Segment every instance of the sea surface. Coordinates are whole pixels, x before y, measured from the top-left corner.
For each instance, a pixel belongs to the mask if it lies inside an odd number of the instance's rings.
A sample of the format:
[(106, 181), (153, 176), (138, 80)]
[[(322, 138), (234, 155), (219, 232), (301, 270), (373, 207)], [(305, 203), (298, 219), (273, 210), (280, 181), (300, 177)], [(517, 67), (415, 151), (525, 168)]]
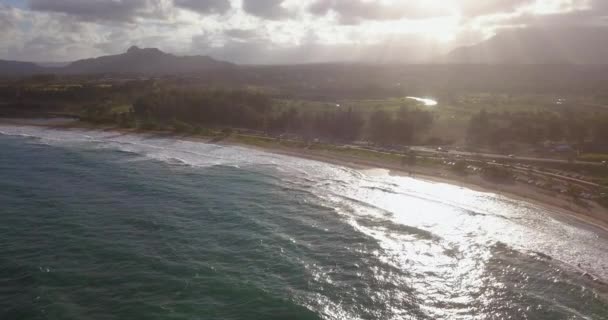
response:
[(343, 167), (243, 148), (180, 140), (169, 136), (133, 135), (91, 130), (60, 130), (31, 126), (0, 125), (0, 319), (553, 319), (608, 319), (608, 236), (599, 229), (578, 223), (532, 204), (454, 186), (392, 176), (381, 170), (359, 171)]

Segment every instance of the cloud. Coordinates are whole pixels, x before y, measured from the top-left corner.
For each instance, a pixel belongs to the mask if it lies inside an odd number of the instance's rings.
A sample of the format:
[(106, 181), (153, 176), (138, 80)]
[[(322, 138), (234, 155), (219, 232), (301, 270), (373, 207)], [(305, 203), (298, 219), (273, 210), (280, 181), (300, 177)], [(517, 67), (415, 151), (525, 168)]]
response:
[(608, 1), (604, 0), (591, 0), (589, 6), (587, 10), (582, 11), (588, 15), (586, 16), (590, 16), (602, 19), (606, 22), (607, 22), (608, 18)]
[(289, 11), (285, 9), (282, 5), (285, 0), (243, 0), (243, 10), (248, 14), (262, 18), (274, 20), (285, 18), (289, 15)]
[(559, 5), (546, 12), (537, 12), (533, 10), (524, 10), (518, 13), (494, 17), (482, 18), (479, 24), (488, 29), (492, 28), (496, 29), (527, 28), (541, 28), (549, 31), (553, 30), (557, 35), (565, 28), (608, 26), (608, 3), (604, 0), (592, 0), (587, 2), (572, 0), (568, 1), (564, 1)]
[(224, 32), (225, 35), (233, 39), (244, 41), (254, 39), (258, 37), (258, 33), (256, 30), (250, 29), (229, 29)]
[(9, 32), (14, 30), (17, 26), (17, 22), (19, 18), (19, 15), (17, 10), (7, 5), (0, 3), (0, 29), (4, 32)]
[[(11, 33), (5, 32), (0, 32), (0, 59), (30, 61), (68, 61), (124, 52), (127, 48), (133, 44), (152, 47), (160, 47), (170, 52), (179, 52), (184, 46), (181, 41), (186, 36), (189, 44), (190, 35), (177, 30), (184, 26), (175, 27), (168, 22), (157, 23), (156, 20), (139, 19), (137, 23), (128, 24), (122, 23), (110, 23), (106, 20), (100, 21), (96, 20), (90, 21), (85, 20), (81, 17), (62, 13), (33, 11), (25, 9), (11, 8), (12, 15), (19, 18), (11, 24), (16, 25)], [(0, 4), (0, 17), (4, 16), (5, 8)]]
[(187, 9), (203, 14), (222, 14), (227, 12), (231, 8), (231, 4), (229, 0), (174, 0), (175, 6)]
[(357, 24), (367, 20), (383, 20), (416, 19), (432, 18), (449, 14), (449, 10), (444, 7), (434, 6), (426, 1), (395, 1), (386, 3), (378, 1), (358, 0), (315, 0), (309, 7), (309, 11), (316, 15), (325, 15), (332, 12), (338, 15), (340, 23), (345, 24)]
[(29, 8), (34, 11), (61, 13), (77, 17), (86, 21), (92, 21), (104, 20), (124, 22), (133, 22), (137, 17), (156, 18), (160, 18), (166, 16), (167, 11), (172, 5), (165, 0), (62, 0), (29, 0)]
[(536, 0), (485, 0), (481, 1), (477, 0), (460, 0), (459, 4), (458, 6), (462, 15), (467, 18), (491, 14), (504, 13), (508, 13), (512, 12), (518, 8), (524, 6), (533, 4)]
[(205, 34), (197, 35), (192, 38), (191, 51), (209, 55), (220, 59), (247, 64), (285, 64), (298, 63), (345, 62), (368, 62), (373, 63), (408, 62), (412, 63), (429, 62), (432, 58), (447, 52), (445, 48), (436, 45), (427, 38), (421, 35), (413, 35), (384, 39), (374, 44), (344, 43), (323, 43), (316, 34), (310, 32), (297, 45), (281, 45), (274, 42), (269, 38), (253, 30), (230, 30), (224, 33), (230, 36), (220, 43), (216, 42), (218, 34)]
[(325, 16), (329, 14), (335, 14), (340, 24), (359, 24), (368, 21), (382, 21), (406, 19), (411, 20), (421, 20), (449, 16), (459, 13), (465, 22), (474, 18), (493, 15), (502, 15), (539, 10), (543, 8), (552, 8), (557, 13), (570, 11), (572, 7), (591, 1), (594, 5), (608, 7), (608, 1), (604, 0), (481, 0), (454, 0), (450, 1), (440, 0), (427, 0), (423, 1), (413, 0), (386, 1), (376, 0), (313, 0), (308, 7), (309, 12), (318, 16)]
[(591, 0), (591, 2), (590, 6), (592, 9), (593, 10), (599, 13), (604, 15), (608, 14), (608, 2), (604, 0)]
[[(57, 19), (44, 13), (31, 12), (13, 8), (14, 14), (20, 18), (16, 21), (18, 25), (10, 34), (0, 33), (0, 57), (3, 59), (29, 61), (65, 61), (84, 54), (88, 55), (99, 54), (92, 46), (100, 35), (99, 28), (92, 24), (85, 24), (75, 18), (69, 17), (62, 19)], [(27, 28), (20, 27), (27, 26)]]
[(450, 50), (457, 46), (474, 44), (509, 29), (542, 28), (557, 34), (567, 27), (608, 26), (608, 0), (356, 0), (30, 0), (19, 3), (14, 0), (0, 0), (0, 58), (14, 60), (63, 61), (95, 56), (120, 53), (133, 44), (143, 47), (157, 47), (165, 51), (180, 54), (210, 54), (220, 59), (249, 63), (294, 63), (347, 60), (384, 61), (418, 61), (444, 50)]
[(17, 27), (20, 16), (16, 10), (11, 7), (4, 5), (0, 3), (0, 30), (3, 30), (0, 33), (0, 50), (5, 49), (11, 46), (16, 39)]

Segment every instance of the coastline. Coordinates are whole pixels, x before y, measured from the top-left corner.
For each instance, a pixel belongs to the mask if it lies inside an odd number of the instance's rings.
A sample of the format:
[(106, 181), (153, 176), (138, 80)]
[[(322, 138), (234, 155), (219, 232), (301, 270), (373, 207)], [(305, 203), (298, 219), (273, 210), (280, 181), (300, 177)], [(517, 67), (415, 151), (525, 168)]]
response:
[(375, 160), (352, 156), (324, 150), (311, 150), (303, 148), (283, 146), (278, 143), (269, 143), (263, 146), (244, 142), (241, 140), (230, 137), (218, 140), (217, 138), (175, 133), (170, 131), (155, 131), (121, 128), (113, 126), (101, 126), (78, 121), (60, 122), (49, 122), (32, 119), (0, 119), (0, 124), (38, 126), (57, 129), (85, 129), (111, 131), (127, 134), (159, 135), (175, 137), (177, 139), (216, 144), (238, 146), (271, 153), (301, 158), (343, 166), (359, 170), (366, 170), (381, 169), (388, 170), (390, 175), (409, 177), (435, 183), (448, 184), (481, 192), (496, 194), (511, 199), (530, 203), (537, 206), (542, 207), (553, 213), (555, 218), (569, 223), (580, 224), (597, 228), (608, 233), (608, 209), (602, 207), (597, 204), (584, 208), (576, 204), (566, 196), (545, 191), (523, 183), (503, 184), (496, 183), (485, 180), (479, 176), (462, 176), (444, 168), (417, 166), (410, 168), (391, 161), (376, 159)]
[[(490, 182), (478, 176), (460, 176), (446, 169), (417, 167), (412, 170), (412, 176), (407, 168), (384, 162), (375, 162), (364, 159), (359, 159), (333, 153), (323, 153), (307, 150), (307, 151), (277, 146), (272, 148), (254, 146), (236, 142), (224, 141), (220, 143), (228, 145), (235, 145), (267, 152), (306, 159), (338, 165), (360, 170), (366, 170), (381, 169), (388, 170), (390, 175), (408, 177), (434, 183), (448, 184), (480, 192), (496, 194), (514, 200), (526, 202), (550, 210), (559, 219), (566, 222), (591, 226), (600, 229), (608, 234), (608, 209), (596, 206), (587, 210), (576, 208), (574, 203), (561, 195), (549, 194), (541, 191), (534, 187), (522, 183), (502, 184)], [(196, 140), (203, 142), (210, 142), (202, 140)]]

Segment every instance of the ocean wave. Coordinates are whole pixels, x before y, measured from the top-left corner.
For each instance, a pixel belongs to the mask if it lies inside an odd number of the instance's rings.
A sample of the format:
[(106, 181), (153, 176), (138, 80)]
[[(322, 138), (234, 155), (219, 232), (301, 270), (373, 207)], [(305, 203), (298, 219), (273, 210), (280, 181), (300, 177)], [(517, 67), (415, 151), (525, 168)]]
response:
[[(496, 195), (478, 192), (454, 186), (422, 181), (410, 178), (381, 175), (367, 175), (357, 170), (304, 159), (272, 154), (240, 147), (223, 146), (156, 136), (121, 134), (92, 130), (59, 130), (36, 127), (0, 125), (0, 134), (39, 139), (52, 145), (114, 150), (127, 153), (129, 161), (142, 157), (164, 162), (170, 165), (204, 168), (219, 166), (228, 166), (235, 170), (254, 171), (267, 177), (284, 187), (283, 192), (300, 192), (304, 194), (312, 194), (326, 202), (330, 207), (341, 208), (340, 214), (346, 221), (375, 218), (386, 219), (383, 223), (366, 226), (372, 229), (385, 228), (387, 232), (397, 234), (415, 233), (421, 229), (420, 236), (432, 239), (440, 238), (451, 243), (461, 242), (470, 237), (478, 238), (481, 243), (488, 238), (509, 243), (517, 247), (533, 249), (560, 260), (575, 264), (582, 262), (595, 274), (608, 279), (607, 260), (597, 260), (597, 251), (608, 253), (607, 248), (602, 248), (593, 232), (566, 225), (551, 218), (551, 214), (543, 209)], [(577, 249), (567, 251), (561, 248), (566, 245)]]

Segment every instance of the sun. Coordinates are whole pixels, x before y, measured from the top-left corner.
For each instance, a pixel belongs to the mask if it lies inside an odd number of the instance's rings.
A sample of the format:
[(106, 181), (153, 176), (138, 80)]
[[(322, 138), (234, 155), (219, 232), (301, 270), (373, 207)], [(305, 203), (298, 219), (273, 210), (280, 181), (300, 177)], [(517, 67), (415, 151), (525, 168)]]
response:
[(416, 34), (425, 38), (431, 38), (442, 43), (446, 43), (455, 39), (460, 21), (458, 8), (454, 2), (442, 0), (407, 1), (399, 0), (381, 0), (378, 2), (386, 7), (399, 8), (413, 11), (412, 17), (401, 19), (393, 22), (384, 21), (379, 23), (379, 29), (388, 34), (395, 33)]

